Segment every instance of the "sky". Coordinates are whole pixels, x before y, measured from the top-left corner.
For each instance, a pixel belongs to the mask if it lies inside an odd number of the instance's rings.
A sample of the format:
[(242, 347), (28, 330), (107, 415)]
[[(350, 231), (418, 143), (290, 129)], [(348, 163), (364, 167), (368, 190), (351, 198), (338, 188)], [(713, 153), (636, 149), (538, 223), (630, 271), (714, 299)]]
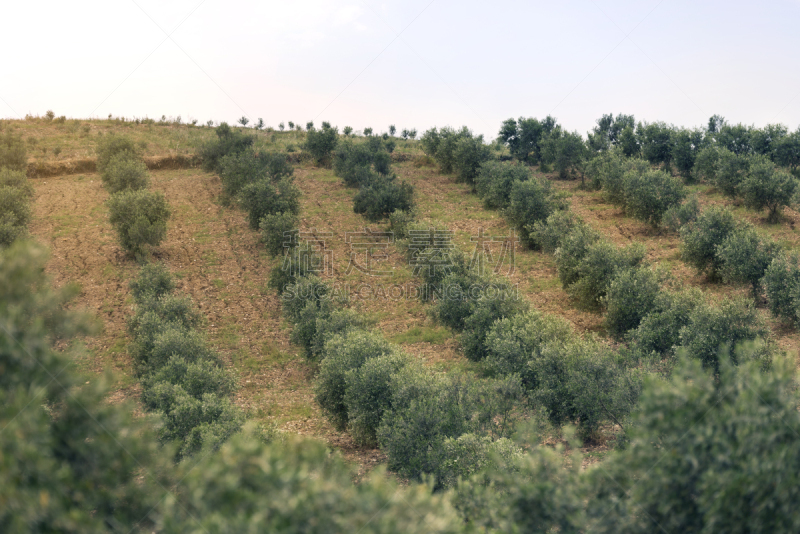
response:
[(505, 118), (554, 116), (565, 128), (585, 134), (604, 113), (634, 114), (637, 120), (665, 122), (688, 127), (705, 125), (712, 114), (722, 114), (729, 122), (759, 126), (779, 122), (795, 130), (800, 123), (800, 0), (755, 2), (679, 0), (518, 2), (502, 1), (407, 0), (400, 2), (307, 0), (255, 2), (231, 0), (123, 0), (32, 2), (4, 2), (0, 10), (0, 118), (21, 118), (51, 111), (69, 118), (160, 117), (234, 122), (243, 115), (276, 128), (280, 122), (323, 122), (383, 132), (393, 123), (399, 130), (464, 125), (491, 141)]

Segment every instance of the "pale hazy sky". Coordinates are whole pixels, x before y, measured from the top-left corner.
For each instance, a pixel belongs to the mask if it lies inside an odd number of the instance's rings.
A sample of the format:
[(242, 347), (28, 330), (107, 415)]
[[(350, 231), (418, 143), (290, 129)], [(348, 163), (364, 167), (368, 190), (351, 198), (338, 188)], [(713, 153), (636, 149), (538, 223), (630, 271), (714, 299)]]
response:
[(584, 134), (603, 113), (633, 113), (638, 120), (661, 120), (683, 126), (703, 125), (716, 112), (730, 121), (759, 125), (780, 121), (795, 130), (800, 123), (800, 0), (758, 2), (683, 0), (520, 2), (483, 2), (444, 0), (259, 2), (208, 0), (5, 1), (0, 9), (0, 117), (11, 118), (53, 110), (68, 117), (167, 116), (231, 122), (243, 115), (275, 127), (280, 121), (330, 123), (385, 131), (390, 124), (422, 131), (432, 126), (467, 126), (491, 140), (506, 117), (553, 115), (568, 128)]

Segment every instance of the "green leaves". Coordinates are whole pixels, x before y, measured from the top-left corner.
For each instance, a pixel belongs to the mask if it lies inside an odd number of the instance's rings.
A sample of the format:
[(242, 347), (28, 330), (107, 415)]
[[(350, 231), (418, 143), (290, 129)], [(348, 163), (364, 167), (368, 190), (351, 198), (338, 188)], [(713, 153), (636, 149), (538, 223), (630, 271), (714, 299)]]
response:
[(530, 180), (532, 175), (529, 169), (522, 165), (496, 161), (487, 161), (481, 165), (479, 172), (475, 180), (475, 186), (478, 196), (483, 199), (485, 207), (495, 209), (507, 208), (510, 202), (511, 190), (515, 182)]
[(325, 126), (319, 130), (313, 129), (313, 123), (309, 123), (311, 128), (307, 128), (306, 139), (302, 149), (307, 152), (317, 165), (325, 165), (330, 167), (331, 161), (331, 154), (336, 147), (338, 140), (338, 128), (333, 128), (329, 125)]
[(679, 205), (686, 196), (686, 192), (682, 183), (664, 171), (650, 171), (643, 173), (632, 170), (625, 174), (623, 180), (624, 199), (626, 212), (638, 219), (648, 223), (655, 227), (661, 223), (663, 216), (669, 209)]
[(146, 258), (154, 247), (158, 246), (166, 235), (166, 225), (171, 213), (163, 193), (144, 190), (125, 190), (111, 196), (107, 203), (110, 214), (110, 223), (116, 231), (121, 246), (140, 260)]
[(772, 162), (765, 160), (752, 163), (747, 176), (738, 187), (747, 207), (760, 211), (766, 208), (768, 212), (768, 220), (775, 223), (780, 216), (780, 211), (782, 207), (790, 205), (798, 189), (798, 180), (793, 176), (785, 172), (777, 170)]

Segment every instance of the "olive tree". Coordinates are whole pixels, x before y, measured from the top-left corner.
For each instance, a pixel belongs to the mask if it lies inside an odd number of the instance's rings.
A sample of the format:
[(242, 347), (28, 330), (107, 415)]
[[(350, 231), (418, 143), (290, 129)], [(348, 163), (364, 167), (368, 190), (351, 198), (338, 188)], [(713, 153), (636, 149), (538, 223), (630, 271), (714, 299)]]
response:
[(686, 196), (685, 188), (681, 182), (666, 172), (654, 170), (642, 173), (632, 170), (624, 175), (624, 194), (626, 211), (636, 218), (656, 227), (661, 223), (664, 213), (681, 203)]
[(758, 301), (761, 291), (761, 282), (766, 270), (773, 260), (779, 253), (780, 247), (769, 238), (762, 238), (753, 226), (748, 225), (738, 228), (729, 234), (716, 248), (716, 255), (721, 266), (720, 273), (723, 279), (728, 282), (751, 284), (754, 298)]
[(111, 196), (107, 203), (109, 210), (109, 220), (112, 227), (116, 230), (120, 244), (125, 250), (131, 253), (138, 259), (143, 259), (149, 254), (153, 247), (157, 247), (166, 235), (166, 224), (171, 212), (164, 196), (161, 192), (155, 192), (147, 190), (125, 190)]
[(682, 258), (700, 272), (706, 272), (711, 279), (717, 279), (722, 262), (717, 253), (717, 245), (723, 242), (737, 227), (736, 219), (730, 211), (724, 208), (712, 207), (703, 211), (694, 222), (684, 226), (680, 230), (682, 245)]
[(509, 206), (512, 188), (515, 182), (529, 180), (532, 175), (527, 167), (508, 162), (488, 161), (481, 165), (479, 172), (475, 180), (475, 187), (478, 195), (484, 202), (486, 208), (502, 209)]
[(779, 219), (782, 207), (790, 205), (794, 196), (798, 189), (798, 180), (790, 174), (776, 169), (772, 161), (764, 160), (751, 165), (747, 176), (738, 187), (746, 205), (750, 208), (760, 211), (766, 208), (768, 212), (768, 221), (775, 222)]

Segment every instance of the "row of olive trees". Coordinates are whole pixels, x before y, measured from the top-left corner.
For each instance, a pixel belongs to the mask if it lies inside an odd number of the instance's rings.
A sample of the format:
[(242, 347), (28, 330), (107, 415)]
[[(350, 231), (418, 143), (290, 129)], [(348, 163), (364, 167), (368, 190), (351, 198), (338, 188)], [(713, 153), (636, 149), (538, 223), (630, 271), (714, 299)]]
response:
[(762, 154), (738, 154), (726, 148), (713, 146), (703, 149), (698, 156), (696, 167), (699, 174), (723, 193), (733, 198), (740, 197), (746, 206), (757, 211), (768, 210), (768, 221), (775, 222), (780, 218), (782, 208), (797, 203), (796, 196), (800, 187), (800, 181), (791, 174), (779, 169), (772, 160)]
[(633, 116), (607, 114), (600, 118), (584, 143), (580, 134), (565, 132), (550, 115), (544, 119), (529, 118), (509, 119), (503, 123), (498, 134), (499, 141), (506, 145), (514, 158), (527, 164), (553, 165), (562, 178), (582, 174), (583, 167), (597, 154), (612, 150), (625, 157), (642, 158), (654, 165), (662, 165), (669, 173), (673, 167), (688, 181), (703, 178), (701, 151), (708, 148), (728, 150), (740, 156), (760, 155), (779, 166), (795, 170), (800, 163), (800, 129), (791, 133), (784, 125), (774, 124), (760, 128), (727, 124), (724, 119), (716, 115), (711, 118), (707, 127), (694, 129), (680, 128), (661, 122), (636, 122)]
[[(500, 209), (530, 246), (555, 254), (557, 272), (564, 288), (583, 308), (606, 310), (605, 328), (613, 338), (623, 341), (655, 312), (671, 317), (667, 304), (673, 301), (662, 292), (664, 276), (644, 263), (644, 247), (635, 244), (621, 250), (615, 247), (568, 209), (568, 205), (550, 191), (549, 182), (537, 178), (524, 166), (511, 163), (490, 161), (481, 166), (476, 182), (476, 190), (486, 206)], [(626, 160), (607, 154), (591, 179), (600, 183), (610, 200), (623, 204), (629, 210), (654, 224), (666, 219), (684, 235), (684, 258), (704, 270), (713, 258), (720, 258), (725, 279), (734, 282), (750, 282), (758, 291), (766, 269), (775, 256), (775, 245), (758, 237), (749, 225), (736, 225), (728, 211), (729, 230), (724, 236), (713, 231), (722, 225), (712, 210), (701, 215), (695, 198), (679, 205), (684, 195), (682, 185), (661, 171), (650, 171), (646, 162)], [(699, 307), (703, 314), (694, 322), (684, 318), (670, 325), (670, 333), (660, 332), (662, 345), (656, 353), (673, 353), (681, 347), (691, 347), (706, 364), (713, 365), (720, 344), (765, 337), (767, 332), (750, 302), (732, 301), (719, 308)], [(453, 306), (444, 301), (447, 312), (439, 314), (440, 320), (452, 328), (464, 328), (463, 318), (453, 322)], [(735, 334), (728, 327), (736, 322), (735, 317), (744, 318), (746, 329)], [(632, 350), (637, 359), (653, 352), (652, 348)], [(717, 317), (719, 324), (706, 327), (703, 322), (707, 316)], [(706, 339), (707, 345), (703, 350), (692, 344), (698, 339)], [(523, 360), (517, 370), (530, 369), (528, 362)]]
[[(424, 247), (416, 246), (408, 250), (410, 258), (422, 267), (423, 298), (433, 301), (432, 314), (438, 322), (458, 333), (461, 347), (467, 358), (478, 363), (484, 371), (502, 381), (519, 381), (518, 401), (520, 409), (535, 408), (542, 409), (552, 424), (559, 427), (567, 423), (577, 423), (583, 437), (595, 438), (602, 424), (623, 421), (635, 405), (642, 375), (631, 365), (616, 356), (607, 346), (593, 339), (583, 340), (563, 321), (529, 309), (528, 304), (506, 280), (489, 277), (472, 269), (459, 251), (448, 252), (446, 272), (436, 273), (443, 260), (438, 258), (435, 237), (445, 228), (433, 228), (431, 241)], [(420, 225), (412, 230), (424, 233), (425, 229)]]
[(434, 475), (437, 488), (452, 486), (460, 476), (471, 475), (480, 465), (466, 462), (464, 447), (491, 463), (495, 452), (507, 458), (520, 456), (521, 450), (509, 440), (520, 390), (518, 381), (512, 377), (504, 380), (475, 380), (460, 374), (444, 374), (434, 372), (370, 329), (367, 319), (345, 306), (346, 302), (316, 276), (306, 274), (294, 277), (281, 294), (284, 316), (292, 325), (291, 341), (303, 347), (307, 357), (319, 365), (315, 384), (316, 399), (326, 417), (339, 430), (348, 430), (358, 443), (369, 446), (379, 445), (386, 453), (389, 468), (406, 478), (419, 480), (425, 475)]
[(607, 152), (592, 159), (586, 166), (586, 176), (589, 180), (588, 186), (593, 189), (600, 189), (607, 201), (620, 206), (630, 215), (655, 227), (660, 225), (675, 226), (676, 216), (680, 222), (687, 222), (682, 219), (694, 217), (690, 210), (696, 209), (697, 201), (693, 197), (685, 206), (681, 206), (687, 195), (683, 182), (662, 170), (653, 170), (646, 160), (631, 158), (625, 158), (614, 152)]
[(4, 134), (0, 134), (0, 248), (7, 247), (16, 240), (28, 237), (28, 225), (32, 216), (31, 202), (33, 197), (33, 188), (27, 179), (27, 149), (22, 137), (15, 135), (9, 131)]
[(369, 221), (376, 221), (386, 218), (396, 212), (411, 213), (414, 207), (413, 188), (410, 184), (398, 180), (396, 175), (391, 171), (391, 153), (394, 148), (394, 142), (373, 135), (363, 142), (353, 142), (348, 140), (338, 143), (333, 160), (333, 169), (335, 174), (343, 179), (347, 186), (359, 189), (353, 200), (353, 212), (364, 215)]
[(199, 330), (202, 318), (189, 299), (174, 294), (175, 285), (171, 275), (162, 263), (150, 263), (143, 267), (137, 279), (130, 284), (136, 308), (128, 326), (134, 342), (128, 347), (134, 363), (135, 372), (142, 384), (142, 402), (146, 409), (159, 413), (164, 423), (158, 432), (161, 442), (177, 444), (176, 460), (184, 459), (203, 449), (216, 449), (243, 426), (245, 414), (228, 400), (235, 386), (234, 378), (224, 366), (220, 356), (208, 346)]
[(797, 266), (797, 256), (783, 249), (768, 236), (762, 236), (751, 224), (738, 221), (728, 209), (712, 207), (702, 212), (695, 220), (681, 228), (682, 258), (700, 273), (704, 273), (713, 281), (750, 284), (755, 302), (760, 303), (765, 295), (767, 305), (774, 316), (796, 324), (800, 323), (800, 273)]
[(123, 136), (110, 135), (104, 137), (97, 146), (97, 169), (104, 185), (111, 196), (107, 201), (110, 223), (116, 231), (121, 246), (135, 257), (137, 261), (145, 261), (166, 236), (167, 222), (171, 213), (163, 193), (148, 190), (149, 182), (149, 173), (139, 149), (131, 139)]
[(260, 230), (267, 252), (273, 256), (280, 254), (287, 240), (287, 235), (296, 230), (299, 224), (300, 190), (293, 182), (294, 170), (285, 153), (259, 151), (254, 146), (255, 136), (231, 128), (223, 122), (216, 130), (216, 138), (209, 141), (200, 149), (206, 171), (219, 173), (222, 185), (220, 200), (225, 205), (238, 205), (246, 211), (250, 227), (254, 230)]

